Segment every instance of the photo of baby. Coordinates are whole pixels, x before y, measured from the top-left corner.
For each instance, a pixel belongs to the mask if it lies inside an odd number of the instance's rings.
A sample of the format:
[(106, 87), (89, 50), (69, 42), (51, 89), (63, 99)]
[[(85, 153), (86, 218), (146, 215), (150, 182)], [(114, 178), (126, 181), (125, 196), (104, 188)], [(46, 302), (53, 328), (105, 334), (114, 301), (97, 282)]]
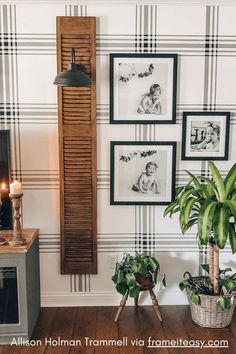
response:
[(115, 54), (111, 53), (110, 58), (110, 123), (145, 124), (168, 123), (173, 124), (176, 120), (176, 98), (177, 54), (131, 54)]
[(229, 151), (229, 138), (230, 116), (230, 112), (212, 111), (195, 111), (191, 112), (183, 112), (182, 146), (182, 160), (227, 160)]
[(161, 114), (161, 88), (159, 84), (152, 84), (149, 91), (150, 92), (143, 94), (141, 100), (137, 109), (137, 113), (142, 114)]
[(192, 123), (191, 134), (191, 151), (203, 151), (208, 150), (209, 152), (216, 151), (214, 152), (219, 152), (220, 144), (220, 122), (216, 122), (209, 121), (205, 122), (196, 122)]
[(138, 179), (136, 184), (133, 184), (132, 189), (133, 191), (146, 194), (156, 194), (160, 193), (158, 190), (158, 184), (157, 179), (155, 175), (155, 173), (158, 167), (156, 163), (151, 161), (146, 164), (145, 168), (145, 172), (141, 173), (141, 174)]
[(174, 194), (175, 178), (174, 169), (176, 158), (176, 142), (145, 142), (141, 141), (125, 142), (116, 142), (111, 142), (111, 204), (147, 205), (164, 205), (171, 201)]

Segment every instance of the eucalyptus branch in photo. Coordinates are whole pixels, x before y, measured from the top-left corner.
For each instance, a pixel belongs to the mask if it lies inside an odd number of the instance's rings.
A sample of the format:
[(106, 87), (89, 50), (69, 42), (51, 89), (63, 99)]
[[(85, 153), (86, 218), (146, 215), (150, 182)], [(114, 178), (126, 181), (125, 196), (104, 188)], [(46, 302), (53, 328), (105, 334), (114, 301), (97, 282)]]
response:
[(149, 65), (148, 69), (143, 72), (139, 72), (135, 69), (135, 65), (131, 66), (130, 64), (118, 63), (119, 67), (123, 66), (127, 67), (127, 73), (120, 75), (119, 80), (120, 81), (125, 83), (129, 81), (134, 77), (136, 76), (139, 78), (144, 78), (149, 76), (153, 73), (154, 69), (154, 65), (152, 64)]
[(119, 63), (118, 66), (119, 64), (119, 68), (120, 70), (121, 66), (125, 66), (127, 69), (127, 73), (123, 74), (125, 75), (120, 75), (119, 80), (120, 81), (125, 83), (131, 80), (134, 75), (135, 77), (135, 73), (131, 65), (129, 64)]
[(152, 64), (150, 64), (148, 69), (149, 70), (142, 73), (138, 73), (138, 78), (142, 78), (150, 76), (154, 70), (154, 65)]
[(149, 150), (147, 151), (135, 151), (130, 153), (126, 155), (122, 154), (120, 157), (120, 161), (124, 162), (128, 162), (132, 160), (135, 157), (145, 158), (146, 157), (152, 156), (152, 155), (157, 153), (157, 150)]

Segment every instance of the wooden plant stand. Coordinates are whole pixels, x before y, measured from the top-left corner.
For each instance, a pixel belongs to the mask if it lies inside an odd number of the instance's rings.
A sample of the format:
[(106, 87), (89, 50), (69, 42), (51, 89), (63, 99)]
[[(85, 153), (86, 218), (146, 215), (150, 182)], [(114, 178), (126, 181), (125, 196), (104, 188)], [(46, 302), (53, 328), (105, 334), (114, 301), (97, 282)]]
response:
[[(148, 290), (150, 295), (155, 312), (160, 322), (162, 323), (162, 318), (158, 303), (157, 298), (153, 290), (153, 285), (152, 288), (148, 289), (146, 288), (144, 289), (140, 288), (141, 292), (143, 290)], [(125, 306), (128, 296), (128, 289), (125, 294), (123, 296), (117, 311), (114, 321), (115, 322), (117, 323), (122, 312)], [(138, 306), (138, 297), (134, 298), (135, 304), (136, 309)]]

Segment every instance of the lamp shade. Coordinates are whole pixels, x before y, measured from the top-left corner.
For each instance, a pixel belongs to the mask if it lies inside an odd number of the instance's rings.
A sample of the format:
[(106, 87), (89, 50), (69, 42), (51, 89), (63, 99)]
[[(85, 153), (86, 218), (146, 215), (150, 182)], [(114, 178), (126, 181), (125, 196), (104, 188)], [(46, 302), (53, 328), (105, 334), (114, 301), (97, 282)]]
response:
[(55, 79), (53, 83), (53, 84), (61, 86), (76, 87), (83, 87), (90, 86), (91, 84), (91, 80), (89, 76), (82, 70), (82, 66), (75, 63), (75, 52), (73, 47), (72, 49), (72, 62), (68, 65), (68, 69), (58, 74)]

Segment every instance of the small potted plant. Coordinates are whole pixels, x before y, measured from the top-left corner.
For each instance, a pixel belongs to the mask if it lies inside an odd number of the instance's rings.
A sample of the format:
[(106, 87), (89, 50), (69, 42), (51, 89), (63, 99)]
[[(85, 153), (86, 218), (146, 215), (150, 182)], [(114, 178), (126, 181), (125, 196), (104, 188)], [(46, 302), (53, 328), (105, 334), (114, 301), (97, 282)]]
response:
[[(117, 322), (119, 318), (120, 314), (124, 307), (128, 296), (129, 296), (135, 299), (135, 304), (138, 305), (138, 299), (140, 291), (148, 290), (150, 294), (155, 310), (160, 321), (162, 321), (156, 297), (152, 289), (153, 289), (157, 282), (157, 278), (160, 271), (160, 267), (159, 263), (155, 258), (148, 255), (137, 253), (133, 256), (129, 254), (125, 254), (122, 260), (116, 263), (115, 273), (112, 278), (113, 281), (116, 285), (116, 289), (119, 293), (123, 295), (120, 306), (118, 310), (115, 318), (115, 322)], [(162, 280), (162, 284), (166, 287), (166, 280), (164, 275)]]
[(236, 235), (235, 231), (236, 213), (236, 190), (235, 186), (236, 178), (236, 164), (234, 164), (224, 179), (213, 162), (209, 162), (209, 167), (214, 178), (210, 179), (204, 176), (195, 176), (187, 171), (188, 174), (191, 178), (187, 185), (176, 189), (176, 199), (165, 209), (164, 216), (173, 214), (179, 211), (179, 222), (183, 234), (196, 223), (197, 225), (197, 237), (200, 245), (208, 245), (209, 255), (209, 263), (201, 267), (210, 274), (205, 277), (193, 277), (187, 272), (184, 276), (184, 281), (180, 283), (181, 290), (186, 289), (190, 305), (192, 317), (194, 321), (203, 327), (222, 328), (230, 324), (235, 306), (236, 274), (228, 274), (231, 269), (220, 270), (219, 265), (219, 250), (224, 248), (228, 239), (229, 239), (233, 254), (236, 250)]

